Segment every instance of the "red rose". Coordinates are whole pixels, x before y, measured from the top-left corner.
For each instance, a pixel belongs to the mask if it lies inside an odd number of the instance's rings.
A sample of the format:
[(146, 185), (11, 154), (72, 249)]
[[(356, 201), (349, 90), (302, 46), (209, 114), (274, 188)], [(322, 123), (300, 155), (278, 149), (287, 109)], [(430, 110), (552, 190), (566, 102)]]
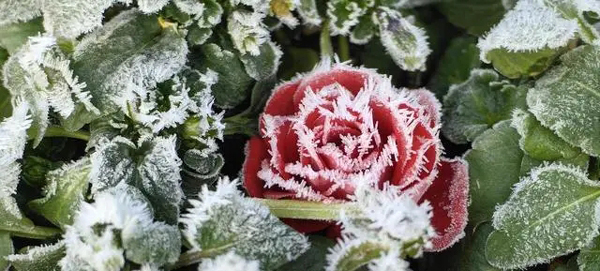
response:
[[(432, 224), (438, 235), (433, 241), (432, 251), (444, 250), (462, 237), (467, 218), (468, 177), (466, 163), (459, 159), (451, 160), (441, 158), (442, 146), (438, 136), (440, 121), (440, 104), (428, 90), (398, 90), (391, 85), (390, 79), (368, 69), (351, 67), (344, 64), (322, 65), (309, 74), (297, 78), (276, 88), (270, 98), (260, 119), (260, 135), (249, 139), (243, 172), (244, 186), (252, 197), (281, 199), (288, 198), (330, 202), (347, 200), (347, 196), (353, 194), (355, 187), (354, 180), (367, 178), (380, 187), (386, 182), (399, 187), (418, 201), (429, 201), (433, 208)], [(332, 223), (313, 221), (285, 220), (289, 225), (302, 232), (312, 232), (331, 227)]]

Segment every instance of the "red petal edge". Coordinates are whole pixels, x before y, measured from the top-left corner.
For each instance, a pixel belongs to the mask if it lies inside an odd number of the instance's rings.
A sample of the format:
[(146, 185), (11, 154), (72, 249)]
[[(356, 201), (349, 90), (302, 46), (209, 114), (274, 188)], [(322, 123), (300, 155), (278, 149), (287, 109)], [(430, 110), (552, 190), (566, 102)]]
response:
[(434, 252), (443, 250), (454, 244), (464, 236), (464, 229), (467, 224), (468, 210), (467, 212), (469, 183), (468, 176), (468, 167), (467, 162), (459, 158), (453, 159), (448, 159), (442, 158), (439, 168), (439, 174), (432, 184), (420, 200), (421, 203), (426, 200), (430, 202), (433, 210), (433, 216), (431, 221), (433, 228), (437, 231), (437, 236), (432, 239), (433, 247), (425, 251)]
[(260, 179), (257, 175), (259, 170), (260, 170), (262, 161), (268, 157), (267, 146), (263, 139), (257, 136), (253, 136), (248, 142), (246, 146), (246, 157), (244, 162), (242, 175), (243, 177), (243, 185), (251, 197), (263, 198), (264, 190), (264, 181)]

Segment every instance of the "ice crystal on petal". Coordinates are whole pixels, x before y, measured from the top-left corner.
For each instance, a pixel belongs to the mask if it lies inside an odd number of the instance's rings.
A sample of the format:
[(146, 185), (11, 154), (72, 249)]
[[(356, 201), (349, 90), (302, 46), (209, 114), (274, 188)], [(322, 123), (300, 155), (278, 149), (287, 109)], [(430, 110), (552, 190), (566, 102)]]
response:
[(503, 49), (513, 52), (528, 52), (540, 50), (544, 48), (556, 49), (567, 45), (568, 41), (574, 38), (578, 30), (578, 25), (576, 21), (564, 18), (554, 10), (548, 7), (538, 0), (520, 0), (513, 10), (509, 11), (502, 20), (494, 27), (490, 31), (485, 37), (480, 39), (478, 45), (481, 51), (480, 59), (489, 63), (487, 53), (495, 49)]
[(213, 259), (208, 259), (202, 262), (198, 267), (198, 271), (260, 271), (259, 262), (255, 260), (248, 260), (238, 255), (233, 251), (230, 251)]
[(183, 235), (194, 250), (200, 251), (212, 249), (216, 247), (230, 247), (235, 253), (249, 260), (258, 260), (264, 269), (269, 269), (296, 258), (308, 249), (309, 244), (306, 237), (296, 232), (284, 224), (271, 214), (267, 207), (263, 206), (251, 199), (242, 197), (237, 188), (238, 182), (224, 178), (218, 181), (216, 190), (212, 191), (205, 185), (199, 194), (198, 200), (190, 200), (191, 207), (185, 215), (179, 220), (184, 226)]
[(239, 50), (242, 55), (248, 53), (255, 56), (260, 54), (260, 45), (261, 45), (269, 40), (269, 32), (263, 24), (262, 21), (266, 16), (264, 13), (241, 10), (238, 10), (231, 13), (228, 19), (227, 28), (236, 49)]

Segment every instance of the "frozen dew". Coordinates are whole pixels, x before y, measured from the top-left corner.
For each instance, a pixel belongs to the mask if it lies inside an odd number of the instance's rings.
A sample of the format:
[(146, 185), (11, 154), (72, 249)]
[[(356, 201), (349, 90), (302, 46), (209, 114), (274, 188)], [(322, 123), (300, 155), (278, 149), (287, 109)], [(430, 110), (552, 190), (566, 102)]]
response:
[(208, 259), (203, 261), (198, 267), (198, 271), (260, 271), (259, 262), (255, 260), (248, 260), (238, 255), (233, 251), (228, 252), (228, 253), (218, 256), (213, 259)]

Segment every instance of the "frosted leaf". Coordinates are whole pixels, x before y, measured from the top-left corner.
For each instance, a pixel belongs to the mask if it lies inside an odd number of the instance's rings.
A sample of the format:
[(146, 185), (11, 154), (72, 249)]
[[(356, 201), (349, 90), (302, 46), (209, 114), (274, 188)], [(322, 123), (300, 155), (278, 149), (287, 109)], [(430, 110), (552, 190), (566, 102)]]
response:
[(87, 84), (79, 82), (78, 76), (74, 76), (69, 66), (70, 62), (58, 48), (55, 38), (50, 36), (30, 37), (26, 45), (8, 59), (3, 68), (3, 82), (13, 97), (21, 97), (30, 104), (33, 117), (33, 129), (35, 137), (34, 145), (38, 144), (42, 137), (48, 124), (48, 115), (51, 106), (63, 118), (69, 117), (75, 110), (76, 106), (81, 106), (96, 114), (97, 110), (91, 103), (89, 93), (84, 90)]
[(263, 25), (262, 21), (265, 17), (264, 13), (253, 12), (242, 10), (236, 10), (230, 14), (228, 18), (227, 29), (229, 34), (236, 49), (243, 55), (247, 53), (251, 55), (256, 56), (260, 54), (260, 46), (269, 40), (269, 32), (265, 25)]
[(275, 74), (279, 66), (281, 57), (283, 53), (279, 47), (275, 43), (268, 41), (259, 46), (259, 54), (257, 55), (246, 54), (241, 56), (240, 59), (244, 65), (247, 74), (255, 80), (259, 81)]
[(425, 70), (425, 62), (431, 51), (429, 47), (428, 38), (424, 30), (414, 25), (410, 19), (404, 17), (398, 11), (383, 7), (380, 7), (376, 14), (377, 22), (379, 26), (379, 33), (381, 41), (388, 53), (397, 65), (403, 69), (408, 71)]
[(224, 254), (229, 248), (248, 260), (258, 260), (263, 270), (269, 270), (275, 268), (284, 263), (295, 259), (307, 250), (309, 246), (307, 238), (284, 224), (271, 214), (268, 208), (249, 198), (243, 198), (237, 188), (238, 182), (224, 178), (219, 181), (215, 191), (210, 191), (206, 184), (198, 196), (198, 200), (189, 200), (193, 208), (188, 209), (188, 213), (182, 215), (180, 221), (184, 226), (182, 232), (184, 237), (191, 245), (194, 251), (213, 250), (220, 249)]
[(165, 6), (169, 3), (170, 0), (137, 0), (137, 4), (140, 11), (147, 14), (151, 14), (159, 11)]
[(374, 21), (372, 16), (362, 16), (359, 20), (358, 24), (354, 27), (350, 35), (350, 41), (355, 44), (364, 44), (368, 43), (375, 34), (377, 29)]
[(572, 146), (561, 139), (549, 129), (542, 126), (532, 114), (526, 111), (517, 108), (513, 113), (512, 125), (520, 135), (519, 145), (524, 152), (533, 158), (541, 160), (555, 160), (563, 158), (570, 159), (575, 157), (581, 154), (581, 149)]
[(248, 260), (238, 255), (232, 250), (225, 254), (217, 256), (213, 259), (208, 259), (203, 261), (198, 267), (198, 271), (259, 271), (259, 261), (255, 260)]
[(102, 25), (103, 14), (105, 10), (111, 6), (116, 2), (129, 2), (131, 1), (107, 0), (43, 0), (42, 9), (44, 17), (44, 26), (47, 32), (53, 34), (54, 36), (69, 39), (75, 39), (80, 35), (89, 32)]
[(598, 254), (598, 250), (600, 249), (600, 238), (597, 237), (588, 245), (584, 248), (582, 248), (577, 258), (577, 262), (580, 271), (597, 271), (600, 264), (600, 258)]
[(302, 20), (305, 25), (308, 25), (317, 26), (321, 24), (322, 20), (319, 14), (317, 9), (316, 0), (299, 0), (299, 3), (297, 8), (296, 9)]
[(83, 159), (67, 164), (56, 170), (51, 171), (46, 174), (47, 184), (44, 189), (44, 198), (34, 200), (29, 203), (29, 207), (43, 216), (51, 222), (56, 225), (63, 228), (68, 225), (72, 224), (73, 216), (78, 209), (80, 204), (84, 199), (84, 197), (87, 193), (89, 176), (91, 169), (91, 162), (87, 157)]
[(39, 17), (25, 22), (8, 24), (6, 25), (0, 25), (0, 47), (3, 47), (7, 51), (9, 55), (17, 52), (20, 47), (27, 42), (29, 37), (38, 35), (39, 33), (44, 32), (42, 23), (42, 19), (43, 18)]
[(4, 25), (12, 23), (21, 22), (27, 21), (41, 15), (41, 9), (40, 11), (41, 3), (45, 0), (0, 0), (0, 25)]
[(486, 247), (486, 257), (491, 264), (503, 269), (521, 268), (548, 261), (556, 256), (564, 255), (584, 247), (591, 242), (598, 233), (600, 214), (600, 184), (594, 181), (589, 180), (584, 172), (579, 169), (558, 164), (548, 164), (533, 170), (530, 176), (523, 179), (515, 186), (513, 193), (506, 203), (497, 208), (493, 218), (493, 225), (496, 230), (490, 234)]
[(135, 149), (135, 144), (129, 140), (119, 136), (118, 136), (107, 142), (102, 142), (96, 147), (96, 151), (91, 154), (91, 159), (92, 167), (90, 175), (90, 182), (92, 185), (92, 194), (95, 194), (99, 192), (115, 186), (121, 182), (129, 182), (134, 176), (135, 165), (133, 159), (129, 155), (132, 149)]
[[(128, 106), (137, 105), (140, 100), (148, 99), (158, 83), (168, 80), (183, 68), (188, 50), (185, 40), (174, 28), (161, 28), (157, 17), (143, 15), (137, 9), (121, 12), (102, 27), (84, 37), (76, 47), (73, 54), (75, 71), (80, 78), (87, 83), (87, 87), (92, 97), (92, 101), (104, 115), (121, 110), (129, 114)], [(86, 124), (89, 120), (75, 118), (70, 120), (70, 126), (80, 127)], [(133, 114), (145, 113), (142, 109), (134, 107)]]
[(327, 2), (327, 9), (326, 13), (329, 20), (330, 34), (334, 36), (337, 35), (347, 35), (350, 33), (350, 29), (358, 23), (360, 17), (366, 14), (368, 8), (373, 6), (374, 1), (366, 0), (352, 1), (354, 0), (333, 0)]
[(452, 85), (449, 90), (443, 101), (443, 122), (442, 131), (448, 139), (457, 144), (464, 144), (474, 140), (478, 136), (496, 123), (502, 120), (510, 119), (513, 108), (525, 107), (525, 102), (526, 88), (518, 88), (506, 80), (501, 80), (498, 74), (494, 70), (475, 69), (471, 71), (469, 79), (461, 84)]
[(476, 225), (482, 222), (490, 220), (495, 209), (496, 205), (503, 203), (507, 200), (511, 193), (513, 185), (519, 181), (524, 154), (519, 146), (519, 135), (515, 129), (510, 126), (510, 120), (505, 120), (498, 123), (478, 136), (472, 144), (472, 149), (465, 154), (465, 160), (469, 163), (470, 190), (469, 223)]
[(147, 197), (155, 210), (155, 216), (160, 220), (166, 221), (170, 224), (174, 223), (179, 215), (179, 206), (182, 201), (183, 193), (179, 184), (181, 180), (180, 171), (181, 161), (177, 155), (176, 148), (176, 143), (177, 137), (174, 135), (167, 138), (157, 137), (151, 142), (146, 143), (141, 148), (147, 150), (137, 164), (137, 174), (138, 178), (134, 180), (135, 186), (139, 188)]
[(561, 57), (561, 65), (553, 68), (537, 81), (535, 87), (530, 90), (527, 95), (527, 102), (529, 109), (541, 123), (544, 126), (549, 128), (565, 141), (582, 149), (585, 153), (596, 156), (600, 155), (600, 108), (598, 110), (600, 82), (597, 76), (600, 72), (597, 64), (600, 59), (600, 47), (587, 45), (573, 50)]
[(404, 8), (402, 9), (418, 7), (440, 2), (443, 2), (443, 0), (401, 0), (394, 4), (394, 7), (399, 8)]
[(59, 270), (58, 263), (65, 255), (65, 245), (63, 241), (50, 245), (44, 245), (33, 247), (27, 247), (19, 252), (19, 254), (14, 254), (7, 257), (8, 260), (16, 270), (38, 271)]
[[(463, 0), (459, 1), (442, 1), (436, 4), (436, 8), (453, 24), (467, 30), (468, 33), (473, 36), (481, 36), (488, 31), (501, 20), (506, 12), (512, 8), (517, 0)], [(470, 16), (465, 16), (466, 13)]]
[(19, 176), (21, 171), (19, 163), (17, 161), (22, 158), (27, 140), (27, 131), (31, 124), (31, 119), (28, 113), (29, 107), (27, 103), (18, 101), (13, 110), (13, 115), (3, 120), (0, 124), (0, 199), (9, 197), (16, 192), (17, 187), (19, 180)]
[(221, 18), (223, 13), (223, 9), (221, 5), (218, 1), (214, 0), (205, 0), (203, 2), (204, 6), (204, 10), (202, 14), (198, 18), (198, 25), (202, 28), (210, 28), (220, 23), (222, 18)]
[(156, 266), (161, 266), (168, 263), (174, 263), (179, 258), (181, 246), (181, 242), (179, 229), (175, 226), (169, 225), (160, 222), (156, 222), (151, 224), (130, 226), (123, 229), (122, 236), (123, 248), (125, 249), (127, 259), (138, 264), (151, 263)]

